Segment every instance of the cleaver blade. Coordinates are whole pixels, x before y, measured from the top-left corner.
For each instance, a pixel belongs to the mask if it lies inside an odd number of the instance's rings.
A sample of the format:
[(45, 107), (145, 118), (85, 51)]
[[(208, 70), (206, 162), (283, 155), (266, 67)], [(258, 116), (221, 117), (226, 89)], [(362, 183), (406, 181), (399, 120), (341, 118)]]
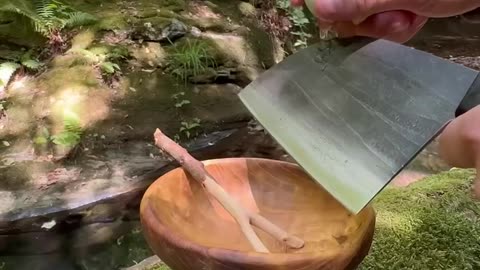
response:
[(238, 96), (253, 116), (265, 129), (315, 181), (325, 189), (350, 211), (356, 215), (429, 144), (458, 113), (468, 96), (480, 94), (480, 77), (477, 71), (425, 52), (400, 44), (380, 39), (354, 38), (340, 41), (336, 40), (321, 42), (296, 52), (263, 73), (240, 92)]

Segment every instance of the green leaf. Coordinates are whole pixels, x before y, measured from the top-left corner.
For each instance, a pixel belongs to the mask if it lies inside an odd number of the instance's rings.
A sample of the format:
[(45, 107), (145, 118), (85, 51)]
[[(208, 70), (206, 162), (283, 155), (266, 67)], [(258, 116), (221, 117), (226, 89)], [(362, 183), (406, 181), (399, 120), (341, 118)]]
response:
[(100, 66), (103, 72), (110, 74), (116, 73), (115, 72), (115, 68), (113, 63), (109, 62), (103, 62)]
[(42, 65), (39, 61), (32, 59), (27, 59), (29, 60), (22, 61), (21, 64), (29, 69), (34, 70), (38, 70), (41, 66)]
[(14, 74), (17, 69), (21, 67), (19, 64), (12, 62), (5, 62), (0, 64), (0, 86), (6, 86), (10, 80), (12, 75)]

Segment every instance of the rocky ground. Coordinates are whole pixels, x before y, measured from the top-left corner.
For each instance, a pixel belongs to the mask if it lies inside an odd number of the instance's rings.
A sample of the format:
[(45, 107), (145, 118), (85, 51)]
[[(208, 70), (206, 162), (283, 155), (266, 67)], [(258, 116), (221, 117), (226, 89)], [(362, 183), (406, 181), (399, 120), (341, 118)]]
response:
[[(151, 1), (120, 1), (82, 0), (69, 2), (79, 9), (93, 14), (101, 20), (93, 27), (81, 29), (73, 33), (71, 41), (62, 52), (53, 56), (38, 74), (17, 72), (8, 87), (0, 86), (1, 105), (0, 130), (0, 250), (6, 269), (61, 269), (112, 269), (128, 266), (151, 255), (139, 236), (138, 205), (142, 193), (149, 184), (174, 165), (164, 158), (152, 144), (154, 129), (160, 128), (179, 141), (200, 159), (235, 156), (253, 156), (290, 160), (285, 152), (255, 123), (236, 95), (248, 83), (284, 57), (283, 43), (262, 27), (266, 18), (272, 19), (275, 15), (262, 13), (258, 7), (244, 1), (193, 1), (173, 0)], [(478, 68), (480, 42), (477, 19), (473, 16), (432, 22), (410, 45), (436, 54), (473, 68)], [(0, 20), (0, 38), (10, 41), (0, 44), (0, 58), (6, 59), (40, 40), (34, 35), (11, 30), (18, 22), (7, 17)], [(395, 184), (404, 185), (425, 175), (450, 168), (439, 159), (433, 142), (412, 164), (406, 174), (400, 175)], [(208, 60), (199, 73), (183, 68), (175, 56), (189, 57), (192, 46)], [(106, 248), (103, 243), (114, 243)]]

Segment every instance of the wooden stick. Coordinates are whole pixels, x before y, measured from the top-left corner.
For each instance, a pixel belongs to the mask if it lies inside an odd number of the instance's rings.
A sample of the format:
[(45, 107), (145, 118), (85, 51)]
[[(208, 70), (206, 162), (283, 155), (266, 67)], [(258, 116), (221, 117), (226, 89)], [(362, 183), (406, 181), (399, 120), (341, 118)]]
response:
[(258, 252), (269, 253), (269, 251), (254, 231), (252, 225), (256, 226), (271, 235), (276, 239), (284, 243), (289, 247), (298, 249), (304, 247), (304, 241), (297, 237), (290, 235), (285, 231), (265, 218), (244, 208), (225, 191), (217, 182), (205, 169), (203, 163), (194, 158), (182, 147), (176, 143), (160, 131), (160, 129), (156, 129), (154, 136), (156, 146), (170, 155), (197, 181), (230, 213), (240, 226), (240, 228), (254, 249)]

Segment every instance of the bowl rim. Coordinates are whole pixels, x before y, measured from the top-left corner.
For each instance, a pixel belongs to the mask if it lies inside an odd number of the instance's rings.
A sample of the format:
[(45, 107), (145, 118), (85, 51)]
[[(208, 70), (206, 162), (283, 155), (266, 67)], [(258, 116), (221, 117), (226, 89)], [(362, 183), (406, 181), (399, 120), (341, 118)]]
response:
[[(152, 208), (147, 207), (147, 195), (156, 183), (161, 182), (161, 180), (176, 171), (183, 170), (183, 168), (179, 166), (167, 172), (155, 180), (147, 189), (142, 197), (140, 208), (140, 221), (145, 234), (145, 230), (152, 231), (157, 235), (161, 236), (163, 240), (179, 248), (191, 251), (195, 253), (202, 254), (219, 261), (225, 260), (227, 257), (231, 262), (244, 263), (253, 263), (258, 262), (264, 264), (268, 262), (271, 265), (282, 265), (286, 263), (293, 263), (297, 261), (315, 260), (321, 258), (324, 260), (333, 260), (342, 257), (343, 252), (335, 253), (327, 253), (323, 251), (295, 252), (289, 253), (275, 252), (265, 253), (254, 251), (244, 251), (218, 247), (212, 247), (203, 245), (181, 236), (175, 231), (171, 229), (158, 219)], [(265, 158), (249, 157), (229, 157), (223, 158), (200, 160), (205, 166), (212, 164), (216, 164), (234, 160), (253, 160), (286, 165), (302, 170), (301, 166), (295, 163), (286, 161)], [(360, 213), (365, 212), (369, 212), (368, 216), (372, 217), (365, 226), (365, 238), (359, 246), (359, 252), (366, 244), (370, 247), (372, 243), (376, 220), (376, 213), (373, 207), (369, 203)], [(145, 219), (145, 211), (150, 211), (149, 215), (155, 218)], [(147, 242), (153, 240), (145, 235)], [(348, 249), (350, 245), (342, 247), (342, 250)]]

